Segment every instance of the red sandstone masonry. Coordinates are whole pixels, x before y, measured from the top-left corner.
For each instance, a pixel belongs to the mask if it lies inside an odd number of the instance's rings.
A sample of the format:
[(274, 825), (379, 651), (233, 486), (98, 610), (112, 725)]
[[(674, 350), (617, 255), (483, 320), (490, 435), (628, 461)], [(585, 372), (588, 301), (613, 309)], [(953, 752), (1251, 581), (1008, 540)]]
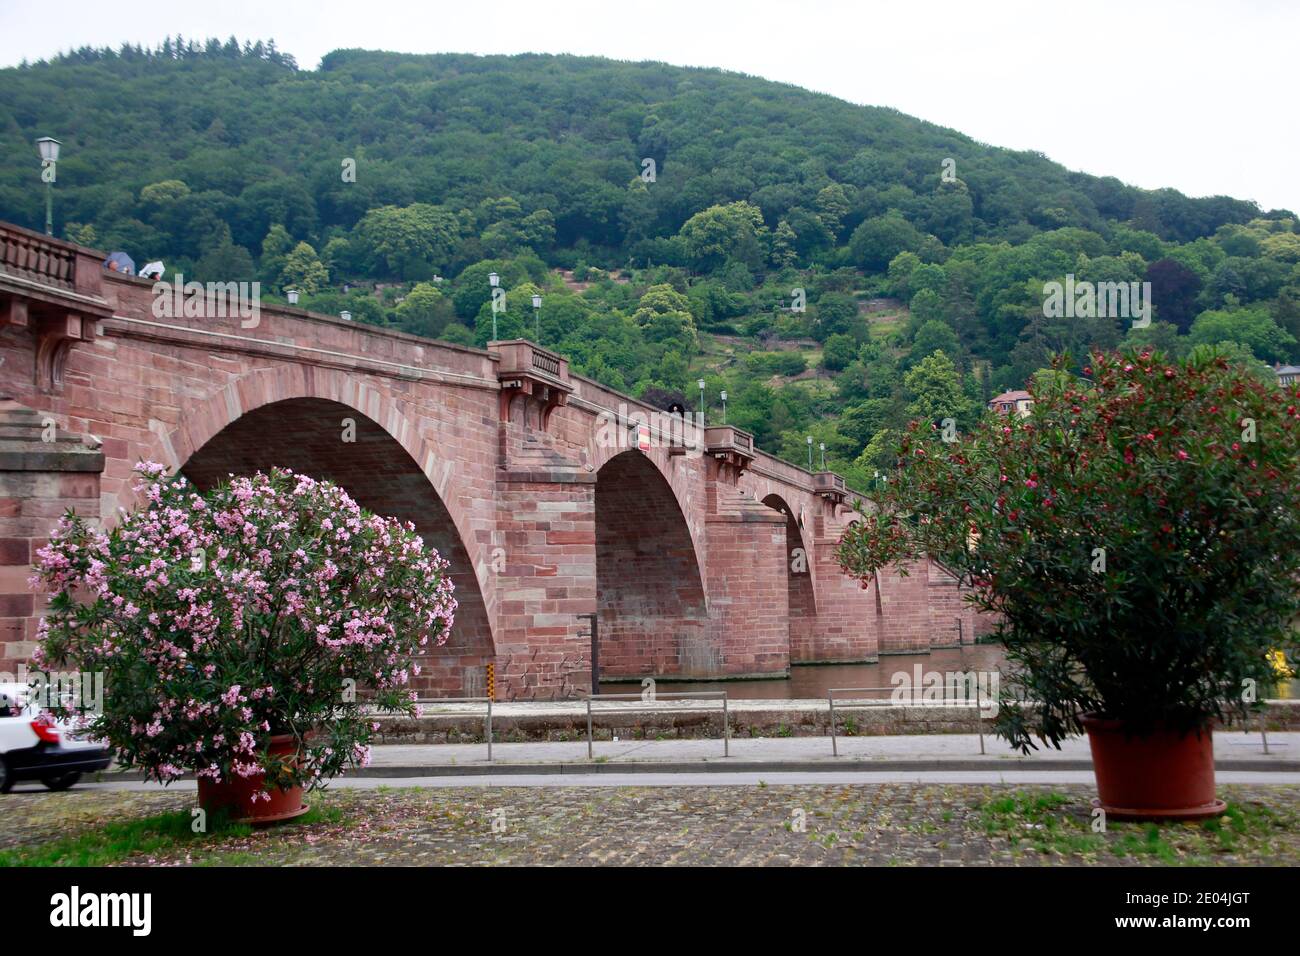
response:
[[(890, 650), (921, 649), (948, 638), (961, 607), (956, 586), (921, 569), (908, 580), (886, 574), (868, 590), (839, 571), (834, 547), (854, 511), (818, 492), (808, 472), (758, 452), (738, 480), (706, 455), (600, 446), (597, 424), (601, 409), (652, 409), (577, 375), (568, 377), (573, 391), (542, 431), (538, 406), (520, 394), (501, 417), (498, 356), (287, 309), (263, 309), (258, 327), (244, 330), (237, 319), (159, 319), (152, 314), (150, 283), (107, 274), (89, 276), (85, 294), (102, 294), (113, 313), (68, 351), (62, 387), (43, 392), (34, 377), (36, 339), (30, 327), (0, 326), (0, 391), (77, 433), (90, 432), (102, 441), (102, 474), (0, 473), (0, 573), (0, 633), (7, 660), (29, 655), (38, 609), (32, 595), (12, 585), (65, 507), (112, 522), (118, 506), (130, 506), (132, 465), (142, 457), (162, 461), (204, 485), (236, 472), (278, 464), (338, 480), (368, 507), (409, 520), (449, 559), (461, 606), (451, 641), (431, 653), (417, 687), (434, 695), (482, 693), (486, 664), (496, 663), (500, 696), (563, 696), (590, 685), (590, 644), (576, 615), (600, 611), (604, 675), (705, 677), (784, 673), (792, 661), (867, 660)], [(340, 439), (345, 417), (357, 427), (355, 444)], [(970, 616), (963, 625), (970, 640), (987, 623)], [(794, 570), (801, 550), (807, 571)]]

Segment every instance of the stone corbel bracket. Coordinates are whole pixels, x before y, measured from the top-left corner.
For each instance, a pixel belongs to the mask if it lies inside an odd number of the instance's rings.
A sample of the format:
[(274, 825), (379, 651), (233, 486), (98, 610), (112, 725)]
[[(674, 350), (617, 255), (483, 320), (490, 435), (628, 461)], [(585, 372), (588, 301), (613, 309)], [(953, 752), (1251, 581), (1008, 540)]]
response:
[(67, 313), (63, 315), (47, 315), (39, 318), (32, 324), (36, 337), (35, 364), (36, 385), (40, 391), (47, 394), (61, 391), (64, 384), (64, 370), (68, 354), (75, 343), (92, 341), (95, 334), (95, 322), (77, 313)]

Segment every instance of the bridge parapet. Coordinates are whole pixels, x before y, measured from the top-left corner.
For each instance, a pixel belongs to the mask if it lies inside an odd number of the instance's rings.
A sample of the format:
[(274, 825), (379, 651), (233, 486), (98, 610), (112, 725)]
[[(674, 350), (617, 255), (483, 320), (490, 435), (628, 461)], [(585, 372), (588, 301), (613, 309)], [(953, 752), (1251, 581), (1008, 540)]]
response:
[(822, 497), (836, 504), (843, 503), (848, 495), (845, 479), (834, 472), (822, 471), (813, 474), (813, 482), (816, 493)]
[[(568, 358), (523, 339), (488, 342), (488, 349), (499, 357), (497, 375), (501, 385), (500, 412), (501, 421), (509, 421), (511, 403), (518, 397), (525, 397), (526, 409), (536, 413), (536, 427), (545, 432), (550, 417), (555, 408), (566, 405), (574, 386), (569, 382)], [(526, 414), (526, 421), (532, 424), (532, 416)]]
[(706, 426), (705, 433), (705, 443), (707, 452), (715, 461), (720, 476), (734, 484), (750, 465), (754, 458), (753, 436), (749, 433), (730, 425)]
[(101, 267), (102, 253), (55, 239), (9, 224), (0, 223), (0, 328), (28, 329), (35, 337), (35, 381), (40, 392), (47, 393), (61, 389), (67, 355), (73, 342), (93, 340), (96, 320), (111, 314), (111, 309), (101, 295)]
[(100, 272), (103, 253), (65, 242), (7, 223), (0, 223), (0, 271), (10, 276), (65, 290), (97, 295), (100, 290)]

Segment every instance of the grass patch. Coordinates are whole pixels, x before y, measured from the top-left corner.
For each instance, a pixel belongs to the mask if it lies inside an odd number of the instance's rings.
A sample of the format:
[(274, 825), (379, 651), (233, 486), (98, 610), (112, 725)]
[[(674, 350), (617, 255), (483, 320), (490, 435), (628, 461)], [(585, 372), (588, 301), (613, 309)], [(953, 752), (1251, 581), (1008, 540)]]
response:
[(1041, 854), (1080, 857), (1091, 861), (1104, 854), (1120, 859), (1147, 858), (1164, 865), (1207, 864), (1226, 853), (1241, 853), (1268, 858), (1271, 840), (1296, 824), (1289, 816), (1258, 804), (1229, 804), (1222, 816), (1201, 822), (1131, 822), (1109, 821), (1104, 832), (1093, 831), (1091, 808), (1080, 808), (1071, 797), (1051, 792), (1016, 791), (984, 802), (979, 807), (982, 826), (987, 835), (1006, 838), (1015, 852), (1031, 850)]
[[(250, 836), (255, 831), (251, 825), (230, 822), (227, 814), (212, 814), (207, 818), (207, 833), (195, 833), (192, 828), (194, 819), (189, 809), (156, 814), (132, 820), (110, 823), (43, 844), (0, 851), (0, 867), (96, 867), (120, 863), (137, 854), (151, 855), (203, 848), (213, 848), (226, 840)], [(314, 824), (336, 824), (345, 821), (346, 815), (340, 808), (324, 806), (316, 801), (308, 812), (295, 820), (276, 825), (281, 828)]]

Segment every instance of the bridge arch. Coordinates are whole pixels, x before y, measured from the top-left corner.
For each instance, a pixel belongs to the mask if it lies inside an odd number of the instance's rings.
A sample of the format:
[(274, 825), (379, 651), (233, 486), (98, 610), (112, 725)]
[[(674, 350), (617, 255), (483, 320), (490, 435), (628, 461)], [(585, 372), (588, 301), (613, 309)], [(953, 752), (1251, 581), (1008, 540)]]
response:
[(815, 556), (812, 546), (812, 530), (801, 524), (794, 510), (783, 496), (770, 492), (761, 502), (786, 517), (786, 579), (788, 595), (790, 656), (792, 661), (814, 660), (813, 649), (817, 611), (816, 591), (814, 578)]
[(600, 626), (600, 673), (603, 680), (646, 676), (694, 676), (717, 673), (721, 663), (710, 639), (707, 599), (695, 542), (674, 490), (658, 466), (639, 450), (629, 450), (607, 458), (596, 473), (595, 502), (597, 603)]
[(187, 410), (180, 426), (157, 435), (158, 458), (205, 490), (232, 474), (247, 474), (277, 465), (340, 484), (363, 506), (376, 513), (412, 522), (426, 541), (448, 559), (459, 607), (449, 641), (421, 661), (422, 674), (412, 682), (416, 690), (433, 696), (481, 694), (484, 665), (495, 657), (492, 592), (484, 583), (487, 568), (471, 532), (471, 517), (461, 505), (466, 499), (452, 476), (456, 462), (438, 457), (401, 407), (375, 385), (330, 369), (293, 367), (249, 373)]

